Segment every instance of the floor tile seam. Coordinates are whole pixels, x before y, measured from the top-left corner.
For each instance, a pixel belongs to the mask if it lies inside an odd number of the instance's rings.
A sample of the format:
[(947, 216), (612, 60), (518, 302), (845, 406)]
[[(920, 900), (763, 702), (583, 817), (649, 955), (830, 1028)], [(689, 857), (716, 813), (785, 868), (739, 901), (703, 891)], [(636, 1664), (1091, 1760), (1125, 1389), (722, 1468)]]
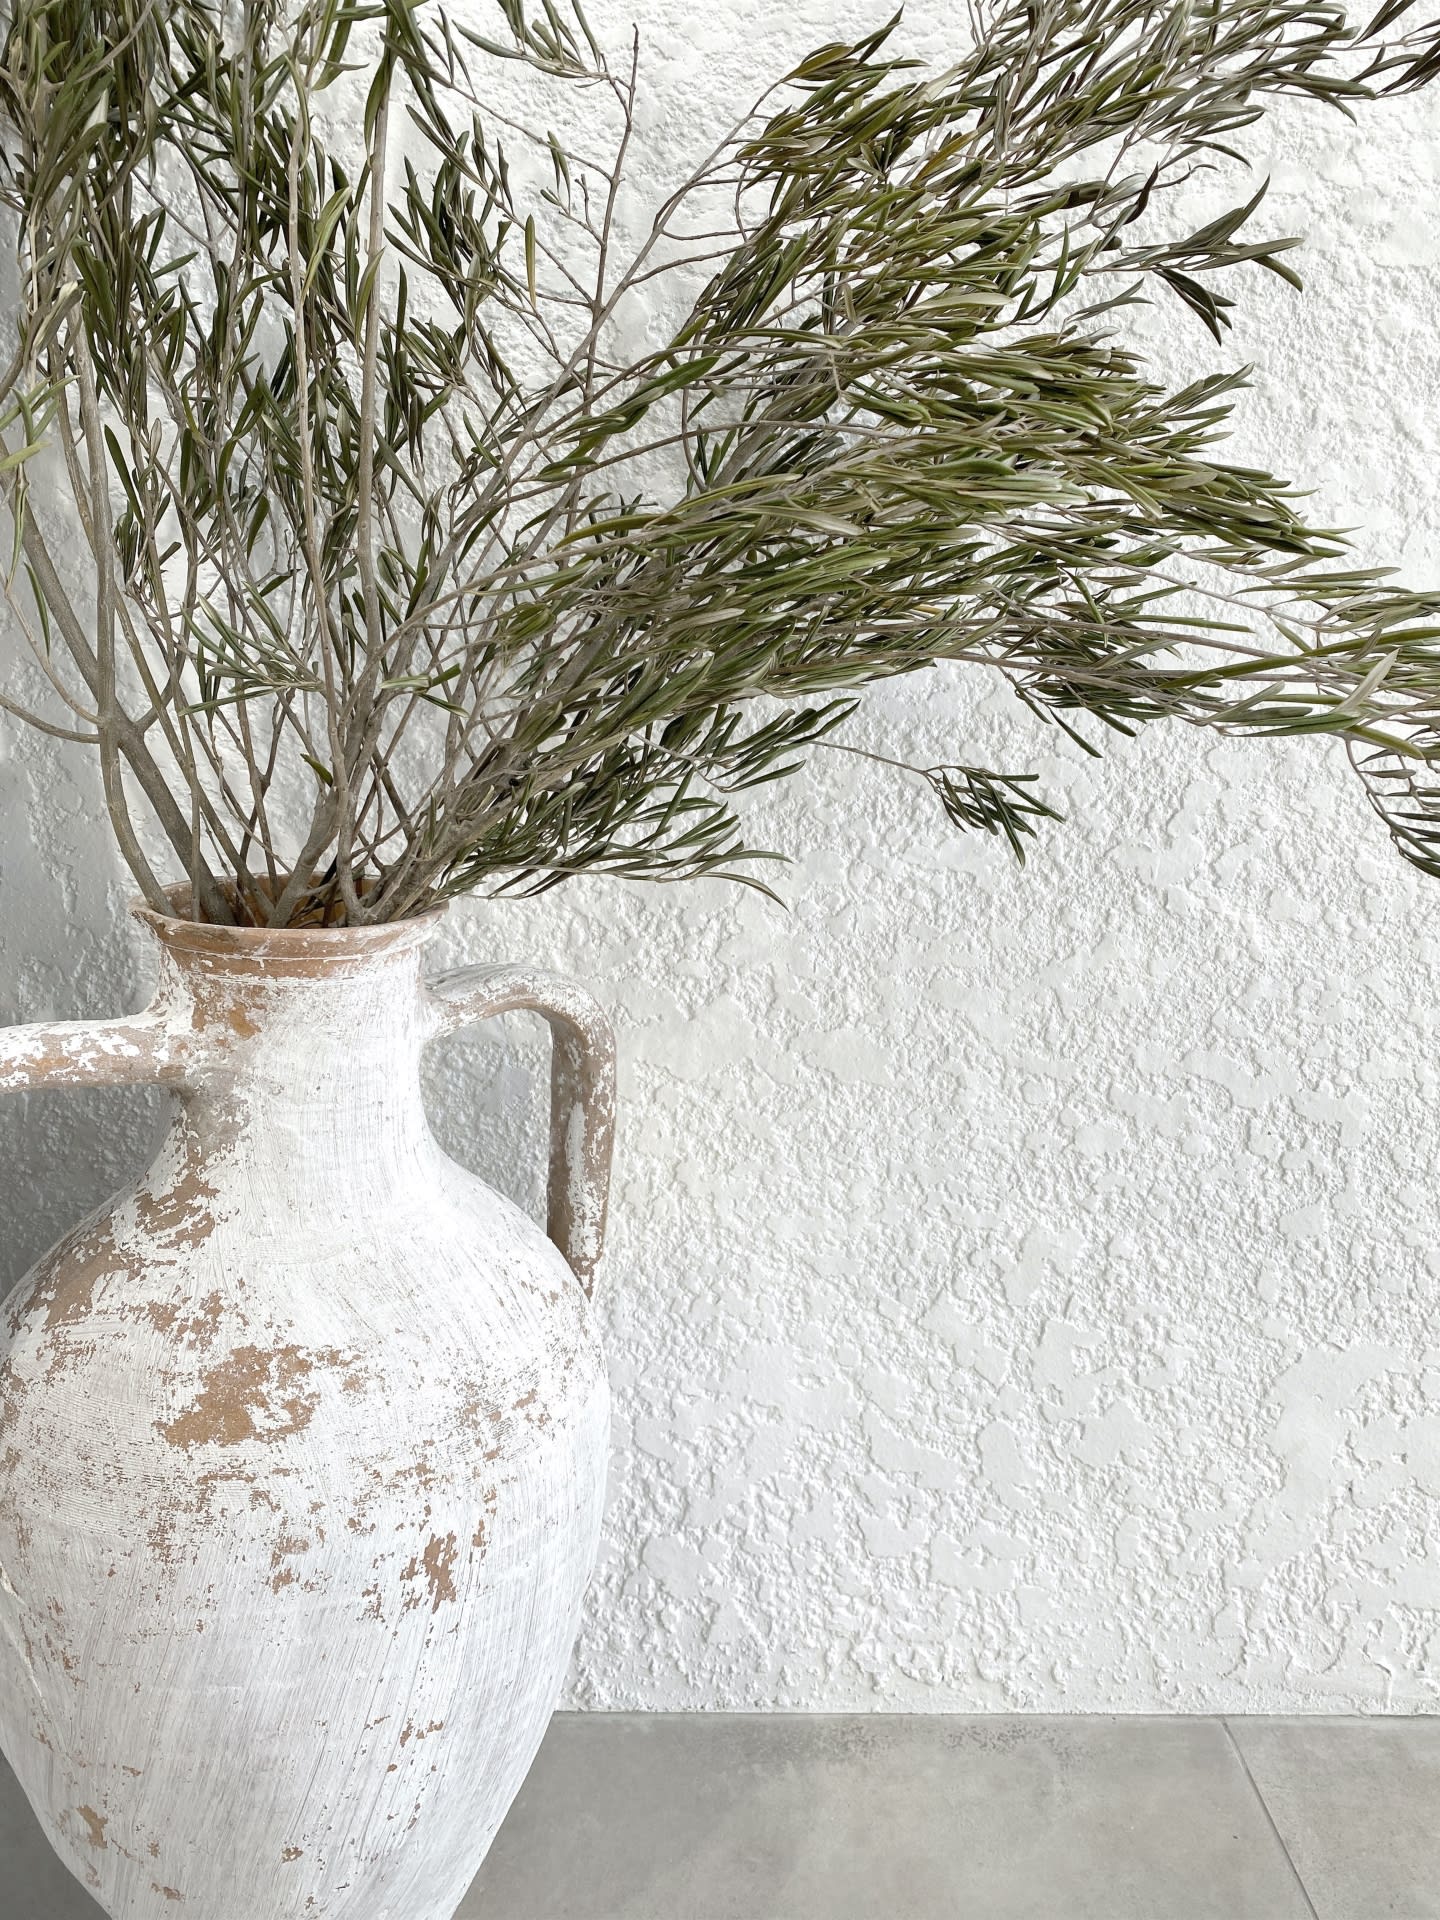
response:
[(1240, 1766), (1252, 1793), (1262, 1812), (1269, 1829), (1284, 1856), (1303, 1899), (1310, 1920), (1322, 1920), (1304, 1879), (1231, 1724), (1230, 1716), (1221, 1715), (1220, 1723), (1228, 1743)]

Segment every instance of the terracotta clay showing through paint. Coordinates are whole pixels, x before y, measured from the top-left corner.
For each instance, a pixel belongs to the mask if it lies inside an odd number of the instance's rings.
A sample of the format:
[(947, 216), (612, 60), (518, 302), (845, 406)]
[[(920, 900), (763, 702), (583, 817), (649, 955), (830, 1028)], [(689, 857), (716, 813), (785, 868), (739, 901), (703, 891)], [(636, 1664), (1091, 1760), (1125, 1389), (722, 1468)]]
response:
[[(419, 964), (435, 920), (358, 930), (219, 929), (143, 913), (163, 952), (155, 1003), (132, 1020), (15, 1029), (0, 1035), (0, 1088), (161, 1081), (181, 1095), (175, 1122), (143, 1179), (68, 1235), (8, 1297), (0, 1330), (0, 1743), (56, 1848), (114, 1920), (449, 1920), (529, 1766), (561, 1684), (599, 1534), (609, 1397), (586, 1294), (601, 1247), (613, 1111), (613, 1054), (604, 1016), (579, 986), (518, 968), (474, 969), (424, 985)], [(555, 1034), (549, 1238), (437, 1147), (421, 1107), (418, 1062), (429, 1038), (512, 1007), (542, 1011)]]

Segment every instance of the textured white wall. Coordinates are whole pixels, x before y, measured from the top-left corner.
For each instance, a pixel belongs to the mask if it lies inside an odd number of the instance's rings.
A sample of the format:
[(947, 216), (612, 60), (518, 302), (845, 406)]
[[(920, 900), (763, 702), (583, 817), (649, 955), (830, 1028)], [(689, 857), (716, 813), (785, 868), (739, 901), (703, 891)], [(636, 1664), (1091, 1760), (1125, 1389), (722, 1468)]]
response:
[[(527, 955), (587, 976), (616, 1009), (624, 1100), (614, 1232), (603, 1301), (619, 1409), (607, 1542), (574, 1670), (572, 1702), (597, 1708), (1435, 1710), (1440, 1681), (1440, 1237), (1435, 1191), (1440, 894), (1392, 856), (1335, 748), (1224, 743), (1161, 728), (1091, 764), (975, 679), (938, 672), (881, 691), (854, 738), (894, 752), (1038, 770), (1068, 811), (1021, 874), (995, 844), (958, 841), (923, 798), (838, 755), (762, 808), (763, 831), (790, 854), (787, 915), (736, 891), (578, 884), (539, 903), (461, 907), (440, 960)], [(1229, 358), (1258, 365), (1239, 450), (1317, 486), (1317, 512), (1360, 526), (1367, 554), (1438, 579), (1440, 91), (1343, 120), (1289, 110), (1249, 137), (1273, 184), (1272, 226), (1309, 235), (1304, 301), (1252, 277)], [(140, 991), (89, 766), (63, 750), (7, 731), (0, 742), (0, 1017), (119, 1011)], [(880, 18), (880, 6), (644, 3), (648, 83), (637, 184), (650, 194), (805, 46)], [(42, 1096), (0, 1108), (0, 1253), (11, 1276), (142, 1155), (156, 1112), (142, 1096)], [(432, 1110), (451, 1149), (531, 1206), (539, 1203), (540, 1049), (517, 1019), (435, 1061)], [(1168, 313), (1151, 323), (1161, 365), (1214, 364), (1193, 323)], [(909, 11), (910, 40), (943, 57), (954, 10), (932, 0)], [(623, 33), (634, 0), (605, 0), (591, 15), (607, 34)]]

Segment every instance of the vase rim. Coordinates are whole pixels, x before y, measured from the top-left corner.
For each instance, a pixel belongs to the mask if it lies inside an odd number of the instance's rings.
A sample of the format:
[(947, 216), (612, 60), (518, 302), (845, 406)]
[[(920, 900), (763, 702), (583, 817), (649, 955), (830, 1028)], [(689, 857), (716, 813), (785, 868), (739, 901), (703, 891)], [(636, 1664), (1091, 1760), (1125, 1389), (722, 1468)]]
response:
[(166, 948), (210, 956), (278, 962), (326, 962), (404, 951), (422, 945), (434, 935), (447, 910), (443, 904), (398, 921), (365, 926), (297, 927), (225, 926), (184, 917), (191, 890), (188, 882), (178, 882), (164, 889), (175, 911), (163, 914), (142, 898), (131, 899), (130, 911)]

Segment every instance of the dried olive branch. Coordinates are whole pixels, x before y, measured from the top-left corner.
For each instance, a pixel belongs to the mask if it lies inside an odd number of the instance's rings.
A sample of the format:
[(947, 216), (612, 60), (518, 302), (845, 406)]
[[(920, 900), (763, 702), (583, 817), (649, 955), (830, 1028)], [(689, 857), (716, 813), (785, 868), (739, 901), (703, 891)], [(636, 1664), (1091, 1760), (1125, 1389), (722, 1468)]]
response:
[[(497, 0), (493, 28), (421, 0), (11, 0), (0, 63), (0, 189), (20, 267), (19, 348), (0, 376), (0, 487), (16, 556), (4, 580), (22, 637), (74, 725), (0, 692), (3, 710), (97, 747), (114, 832), (149, 899), (162, 900), (156, 835), (192, 882), (196, 913), (276, 924), (386, 921), (473, 887), (543, 889), (576, 872), (757, 880), (735, 796), (833, 748), (882, 759), (837, 737), (866, 684), (946, 659), (1000, 672), (1025, 707), (1072, 732), (1083, 714), (1122, 732), (1162, 716), (1233, 734), (1339, 733), (1402, 854), (1440, 875), (1440, 602), (1352, 564), (1342, 535), (1307, 524), (1289, 485), (1216, 454), (1244, 381), (1227, 369), (1172, 392), (1117, 331), (1137, 301), (1177, 298), (1223, 344), (1233, 307), (1224, 272), (1253, 265), (1296, 287), (1292, 239), (1256, 233), (1264, 188), (1189, 229), (1169, 212), (1187, 180), (1242, 164), (1235, 142), (1277, 97), (1299, 96), (1345, 113), (1440, 77), (1440, 23), (1395, 0), (1363, 23), (1329, 0), (993, 0), (974, 9), (970, 47), (939, 73), (895, 55), (893, 20), (853, 45), (824, 46), (770, 88), (666, 196), (631, 249), (620, 244), (642, 79), (638, 38), (615, 67), (576, 4)], [(1002, 833), (1018, 856), (1049, 808), (1027, 775), (893, 761), (928, 784), (955, 827)], [(630, 304), (668, 286), (676, 323), (658, 349), (626, 345)], [(50, 445), (62, 454), (69, 503), (32, 484), (31, 463)], [(92, 596), (56, 565), (77, 525), (95, 574)], [(526, 72), (526, 110), (498, 98), (498, 62)], [(358, 73), (367, 88), (358, 127), (334, 110)], [(583, 142), (551, 130), (577, 97), (588, 115)]]

